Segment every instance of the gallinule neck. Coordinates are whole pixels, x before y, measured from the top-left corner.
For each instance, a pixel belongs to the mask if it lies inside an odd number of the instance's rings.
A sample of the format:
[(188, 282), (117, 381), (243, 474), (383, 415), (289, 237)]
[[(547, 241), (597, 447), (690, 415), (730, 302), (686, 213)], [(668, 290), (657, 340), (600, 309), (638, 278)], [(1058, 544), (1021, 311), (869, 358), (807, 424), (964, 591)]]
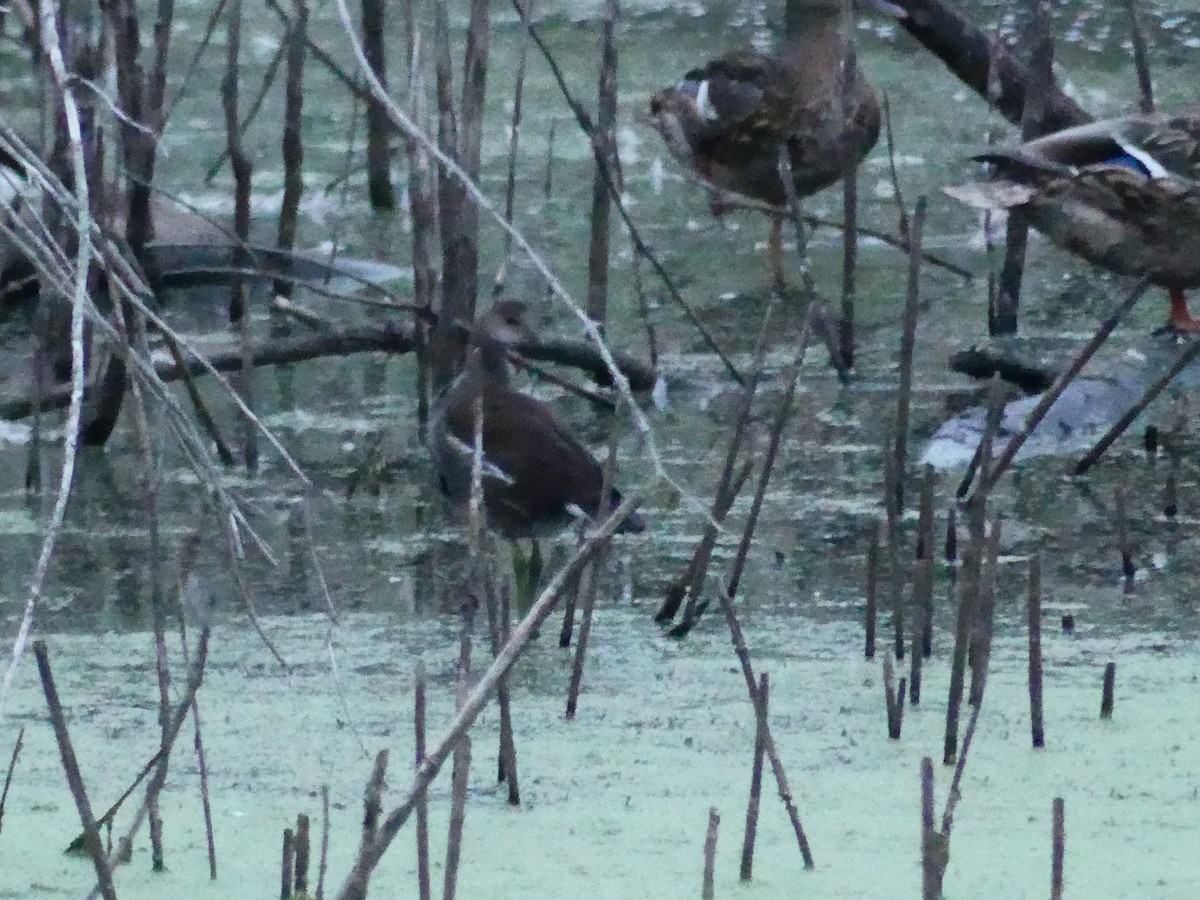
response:
[[(514, 389), (510, 384), (507, 351), (525, 336), (526, 305), (517, 301), (499, 301), (473, 328), (466, 366), (433, 405), (427, 442), (442, 491), (457, 514), (463, 516), (469, 501), (474, 440), (476, 398), (482, 398), (483, 496), (488, 526), (510, 540), (549, 536), (581, 517), (600, 519), (619, 504), (621, 497), (616, 490), (602, 499), (603, 470), (583, 444), (539, 401)], [(643, 532), (645, 522), (636, 514), (625, 520), (622, 532)]]
[[(779, 144), (787, 146), (797, 198), (803, 198), (836, 183), (872, 149), (879, 135), (881, 119), (878, 95), (857, 67), (848, 93), (842, 89), (843, 45), (840, 29), (841, 0), (802, 0), (789, 4), (789, 37), (775, 56), (750, 50), (730, 53), (687, 72), (680, 82), (653, 95), (649, 107), (651, 124), (661, 133), (671, 154), (712, 185), (780, 208), (772, 217), (770, 260), (777, 285), (784, 284), (780, 245), (785, 189), (778, 175)], [(855, 5), (902, 15), (902, 10), (883, 0), (861, 0)], [(714, 196), (713, 214), (721, 214), (726, 205)]]

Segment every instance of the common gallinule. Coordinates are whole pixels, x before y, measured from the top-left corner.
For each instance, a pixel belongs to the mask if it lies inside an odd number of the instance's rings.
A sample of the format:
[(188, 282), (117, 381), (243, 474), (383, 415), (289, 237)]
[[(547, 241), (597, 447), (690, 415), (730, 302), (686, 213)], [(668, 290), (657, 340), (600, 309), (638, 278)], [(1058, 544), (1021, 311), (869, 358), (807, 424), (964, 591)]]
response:
[[(603, 475), (601, 466), (574, 434), (560, 422), (542, 402), (513, 388), (506, 354), (526, 337), (526, 305), (515, 300), (498, 302), (473, 327), (465, 367), (437, 399), (432, 409), (427, 441), (442, 492), (458, 517), (464, 516), (470, 496), (477, 397), (482, 399), (483, 497), (488, 527), (511, 540), (549, 536), (581, 518), (600, 519), (620, 503), (620, 493), (614, 489), (607, 498), (601, 498)], [(620, 531), (637, 533), (645, 529), (644, 521), (636, 514), (626, 520)]]

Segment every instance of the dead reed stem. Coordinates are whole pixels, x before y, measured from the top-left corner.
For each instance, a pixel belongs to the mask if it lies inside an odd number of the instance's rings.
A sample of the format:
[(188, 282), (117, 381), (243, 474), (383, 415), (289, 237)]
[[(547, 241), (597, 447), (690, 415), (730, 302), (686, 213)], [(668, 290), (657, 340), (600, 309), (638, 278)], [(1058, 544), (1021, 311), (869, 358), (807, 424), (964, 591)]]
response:
[(935, 473), (932, 464), (926, 464), (923, 468), (923, 477), (921, 483), (918, 511), (917, 539), (916, 543), (915, 556), (918, 560), (932, 558), (934, 550), (934, 503)]
[(643, 501), (642, 494), (634, 494), (624, 500), (589, 538), (553, 576), (499, 653), (464, 699), (443, 737), (419, 764), (412, 784), (397, 807), (390, 812), (375, 835), (361, 844), (354, 865), (339, 894), (340, 900), (365, 900), (369, 879), (374, 869), (460, 739), (468, 730), (493, 694), (500, 678), (508, 672), (553, 610), (564, 589), (599, 548)]
[(968, 525), (969, 537), (964, 554), (961, 580), (957, 583), (958, 605), (948, 698), (943, 761), (947, 766), (954, 761), (958, 752), (958, 728), (969, 648), (974, 630), (980, 599), (983, 557), (985, 552), (984, 517), (983, 504), (977, 500), (982, 494), (971, 497), (974, 504), (968, 503)]
[(1064, 879), (1065, 839), (1065, 806), (1063, 798), (1057, 797), (1052, 800), (1052, 855), (1051, 900), (1062, 900)]
[(782, 380), (786, 387), (780, 401), (769, 439), (768, 449), (760, 471), (759, 479), (728, 580), (728, 590), (731, 597), (736, 597), (753, 536), (776, 460), (784, 429), (791, 418), (794, 399), (810, 338), (814, 307), (810, 306), (804, 322), (799, 340), (799, 347), (795, 360), (783, 373)]
[(780, 797), (789, 816), (802, 858), (806, 869), (812, 869), (814, 864), (812, 855), (784, 769), (771, 733), (762, 697), (759, 695), (750, 657), (732, 599), (719, 580), (714, 580), (714, 585), (731, 634), (734, 647), (756, 716), (757, 732), (763, 743), (764, 750), (770, 762)]
[(899, 364), (899, 381), (897, 391), (897, 404), (893, 443), (894, 452), (895, 494), (893, 501), (898, 514), (902, 513), (905, 505), (904, 485), (907, 468), (907, 451), (912, 389), (912, 372), (920, 294), (920, 255), (928, 198), (922, 194), (916, 201), (911, 230), (906, 298), (903, 319)]
[(85, 846), (92, 859), (97, 875), (99, 892), (107, 900), (117, 900), (110, 863), (105, 855), (98, 826), (93, 814), (73, 747), (71, 743), (64, 713), (54, 680), (45, 641), (34, 641), (33, 647), (43, 690), (47, 702), (49, 715), (55, 734), (65, 775), (79, 814), (85, 837)]
[[(202, 736), (201, 720), (198, 701), (193, 697), (192, 709), (193, 733), (193, 746), (196, 756), (204, 821), (210, 880), (217, 880), (217, 865), (215, 843), (209, 788), (207, 763)], [(185, 596), (195, 555), (199, 547), (200, 535), (199, 531), (191, 531), (185, 539), (180, 554), (178, 585), (175, 599), (179, 612), (181, 655), (185, 668), (190, 667), (190, 655), (187, 642), (186, 613), (187, 604)]]
[[(566, 709), (566, 719), (573, 720), (575, 716), (582, 680), (597, 594), (597, 573), (609, 549), (604, 546), (584, 569), (578, 583), (577, 594), (582, 598), (580, 627), (569, 686)], [(607, 456), (603, 470), (600, 498), (611, 497), (613, 477), (615, 469), (619, 430), (615, 425), (622, 420), (623, 403), (622, 399), (610, 431)]]
[[(508, 160), (505, 195), (504, 218), (511, 225), (514, 219), (516, 171), (523, 114), (524, 85), (530, 39), (527, 32), (522, 37), (519, 46), (513, 93), (513, 107), (510, 125)], [(506, 233), (504, 247), (503, 260), (494, 285), (493, 294), (498, 296), (503, 284), (503, 272), (507, 267), (512, 251), (512, 237)], [(534, 0), (528, 0), (529, 15), (533, 14)]]
[(617, 170), (615, 135), (617, 96), (616, 86), (618, 58), (616, 36), (620, 13), (618, 0), (606, 0), (604, 7), (596, 126), (592, 135), (596, 162), (593, 183), (588, 269), (587, 312), (593, 321), (602, 324), (606, 321), (607, 306), (611, 204), (607, 181)]
[[(322, 830), (320, 855), (318, 867), (318, 878), (314, 896), (314, 900), (323, 900), (325, 879), (328, 867), (328, 855), (330, 831), (329, 798), (329, 789), (327, 783), (321, 787), (322, 809)], [(422, 896), (420, 900), (428, 900), (427, 896)]]
[[(765, 746), (756, 708), (756, 725), (750, 789), (746, 815), (740, 869), (740, 880), (745, 883), (752, 880), (753, 859), (761, 797), (762, 774)], [(758, 694), (758, 707), (762, 709), (764, 718), (769, 714), (769, 674), (764, 672), (759, 675)]]
[(1159, 395), (1179, 374), (1200, 356), (1200, 342), (1191, 341), (1178, 355), (1176, 359), (1168, 369), (1146, 389), (1141, 398), (1130, 407), (1109, 429), (1093, 447), (1074, 467), (1073, 474), (1079, 477), (1090, 470), (1103, 454), (1128, 428), (1132, 423)]
[(867, 569), (865, 623), (864, 656), (868, 661), (875, 657), (878, 598), (878, 574), (882, 524), (875, 519), (867, 552)]
[(1116, 663), (1111, 661), (1105, 665), (1102, 689), (1102, 701), (1100, 715), (1101, 719), (1110, 719), (1113, 713)]
[[(508, 803), (512, 806), (520, 806), (520, 792), (514, 731), (511, 710), (511, 697), (508, 688), (508, 678), (502, 679), (503, 695), (498, 687), (497, 697), (501, 712), (500, 723), (500, 753), (497, 770), (502, 769), (503, 780), (508, 784)], [(511, 621), (510, 586), (506, 579), (500, 586), (499, 620), (499, 642), (493, 651), (493, 657), (502, 645), (509, 640)]]
[[(227, 21), (227, 43), (226, 66), (221, 85), (222, 103), (225, 117), (227, 149), (234, 180), (235, 206), (235, 231), (240, 247), (248, 243), (250, 222), (251, 164), (242, 147), (238, 121), (238, 107), (242, 0), (230, 0)], [(249, 311), (244, 280), (235, 277), (231, 286), (230, 319), (236, 325), (242, 349), (242, 362), (238, 382), (238, 391), (248, 408), (254, 408), (253, 354)], [(248, 471), (256, 471), (258, 462), (257, 432), (249, 419), (241, 418), (244, 462)], [(241, 252), (235, 255), (235, 266), (249, 265)]]
[[(431, 894), (430, 865), (428, 831), (428, 805), (427, 796), (422, 792), (416, 806), (416, 831), (418, 888), (420, 900), (430, 900)], [(419, 769), (424, 760), (426, 752), (426, 679), (424, 661), (419, 659), (417, 663), (414, 681), (414, 725), (415, 767)]]
[(911, 650), (909, 692), (910, 703), (915, 706), (920, 704), (922, 676), (922, 662), (930, 653), (924, 648), (931, 643), (932, 619), (933, 569), (932, 560), (925, 558), (916, 561), (913, 568), (912, 599), (910, 605), (913, 612), (913, 624)]
[(6, 772), (3, 789), (0, 793), (0, 834), (3, 829), (3, 821), (7, 798), (18, 758), (23, 747), (23, 740), (25, 727), (21, 726), (14, 746)]
[(1028, 673), (1032, 746), (1036, 749), (1044, 747), (1043, 702), (1043, 666), (1041, 642), (1041, 573), (1040, 554), (1035, 551), (1029, 561), (1028, 616)]
[(721, 475), (718, 479), (705, 528), (700, 541), (685, 572), (669, 589), (663, 603), (655, 617), (655, 621), (661, 624), (672, 620), (685, 597), (687, 601), (684, 617), (685, 622), (692, 622), (695, 618), (699, 595), (707, 575), (707, 567), (723, 521), (740, 487), (734, 491), (734, 484), (741, 479), (736, 475), (738, 462), (742, 447), (748, 433), (753, 401), (761, 379), (770, 327), (776, 304), (772, 300), (765, 309), (755, 346), (750, 380), (743, 386), (738, 414), (729, 442)]
[(899, 740), (901, 736), (904, 704), (905, 680), (901, 678), (898, 693), (894, 677), (894, 669), (891, 657), (885, 653), (883, 660), (883, 683), (885, 700), (887, 729), (889, 738), (893, 740)]
[[(855, 320), (858, 198), (857, 159), (853, 153), (846, 153), (846, 168), (843, 173), (843, 254), (840, 314), (838, 325), (838, 348), (842, 363), (848, 370), (853, 368), (855, 356)], [(843, 122), (850, 122), (853, 113), (854, 91), (857, 74), (856, 48), (854, 38), (855, 16), (850, 2), (842, 2), (841, 38), (842, 57), (841, 72), (841, 112)]]
[[(497, 689), (497, 703), (500, 721), (500, 731), (497, 764), (497, 780), (508, 784), (508, 803), (517, 807), (520, 802), (519, 780), (516, 765), (516, 755), (511, 713), (511, 698), (507, 677), (501, 679)], [(483, 586), (485, 592), (491, 649), (494, 658), (507, 638), (507, 630), (509, 622), (508, 579), (501, 580), (498, 599), (490, 573)]]
[(1123, 485), (1118, 484), (1114, 492), (1114, 515), (1116, 520), (1119, 550), (1126, 592), (1132, 590), (1136, 569), (1133, 560), (1129, 537), (1128, 506), (1127, 491)]
[[(386, 109), (378, 99), (371, 97), (366, 103), (368, 196), (373, 210), (392, 210), (395, 206), (395, 196), (390, 174), (391, 154), (389, 139), (392, 133), (392, 126)], [(388, 83), (386, 69), (386, 49), (384, 44), (386, 5), (382, 0), (361, 0), (363, 46), (371, 71), (386, 91)]]
[(714, 886), (715, 856), (720, 818), (716, 807), (710, 807), (704, 847), (704, 867), (702, 891), (702, 900), (713, 900), (714, 894)]
[[(287, 64), (285, 87), (285, 103), (283, 129), (281, 140), (281, 155), (284, 168), (284, 186), (278, 222), (277, 245), (281, 250), (290, 251), (294, 248), (300, 202), (303, 194), (303, 161), (304, 157), (302, 137), (303, 84), (308, 18), (307, 0), (293, 0), (293, 14), (285, 40)], [(291, 297), (293, 285), (289, 280), (276, 280), (272, 291), (276, 296)]]
[[(1029, 227), (1025, 216), (1019, 209), (1011, 212), (1006, 222), (1005, 251), (998, 280), (994, 306), (988, 305), (988, 333), (992, 336), (1013, 334), (1017, 332), (1019, 306)], [(1031, 62), (1027, 70), (1026, 100), (1021, 116), (1021, 135), (1024, 140), (1036, 137), (1042, 126), (1044, 103), (1043, 88), (1049, 75), (1052, 49), (1045, 23), (1041, 0), (1026, 0), (1024, 5), (1028, 19), (1023, 40), (1030, 55)]]
[(989, 665), (995, 613), (995, 600), (999, 546), (1002, 519), (994, 517), (986, 539), (986, 555), (979, 583), (979, 600), (976, 606), (974, 628), (968, 655), (972, 672), (969, 701), (972, 706), (978, 706), (982, 700)]
[(1152, 79), (1148, 63), (1148, 54), (1144, 31), (1142, 27), (1137, 0), (1126, 0), (1125, 4), (1130, 18), (1130, 33), (1135, 67), (1139, 88), (1139, 108), (1141, 112), (1149, 114), (1155, 112), (1155, 103)]
[[(138, 450), (142, 463), (140, 491), (141, 512), (149, 534), (147, 568), (149, 579), (152, 623), (155, 652), (155, 672), (158, 691), (159, 722), (162, 746), (167, 748), (171, 722), (171, 685), (169, 659), (166, 643), (167, 604), (164, 595), (162, 568), (163, 550), (161, 536), (158, 494), (161, 468), (151, 428), (147, 399), (142, 385), (135, 380), (131, 385)], [(170, 756), (167, 752), (159, 756), (146, 788), (146, 805), (149, 813), (152, 871), (159, 872), (166, 870), (163, 843), (163, 825), (159, 811), (158, 798), (165, 785)], [(132, 308), (125, 309), (119, 303), (114, 310), (119, 326), (129, 336), (131, 327), (138, 330), (129, 342), (143, 344), (146, 337)], [(186, 577), (196, 550), (197, 537), (190, 536), (181, 551), (181, 573)], [(171, 609), (179, 609), (186, 582), (180, 581)], [(133, 322), (126, 321), (127, 314), (135, 318)]]
[(905, 654), (904, 641), (903, 574), (900, 562), (899, 537), (899, 512), (896, 506), (897, 490), (896, 485), (898, 481), (894, 457), (889, 451), (890, 447), (884, 447), (884, 479), (885, 530), (893, 632), (893, 652), (896, 660), (902, 660)]
[(462, 841), (465, 819), (467, 793), (471, 755), (471, 743), (469, 734), (463, 734), (454, 751), (453, 758), (451, 803), (448, 840), (444, 876), (443, 900), (453, 900), (456, 894), (458, 870), (461, 859)]
[(922, 863), (922, 900), (940, 900), (942, 883), (948, 858), (945, 841), (935, 826), (935, 817), (934, 778), (932, 758), (923, 756), (921, 764), (921, 813), (922, 835), (921, 851)]

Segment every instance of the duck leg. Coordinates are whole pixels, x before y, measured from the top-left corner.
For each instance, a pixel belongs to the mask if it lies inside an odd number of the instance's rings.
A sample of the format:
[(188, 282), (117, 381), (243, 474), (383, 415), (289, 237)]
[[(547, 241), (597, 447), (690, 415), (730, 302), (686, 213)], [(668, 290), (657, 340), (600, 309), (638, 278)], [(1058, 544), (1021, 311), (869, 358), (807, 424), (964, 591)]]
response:
[(1180, 333), (1200, 333), (1200, 319), (1194, 318), (1189, 311), (1186, 298), (1181, 288), (1170, 288), (1170, 316), (1168, 326), (1171, 330)]

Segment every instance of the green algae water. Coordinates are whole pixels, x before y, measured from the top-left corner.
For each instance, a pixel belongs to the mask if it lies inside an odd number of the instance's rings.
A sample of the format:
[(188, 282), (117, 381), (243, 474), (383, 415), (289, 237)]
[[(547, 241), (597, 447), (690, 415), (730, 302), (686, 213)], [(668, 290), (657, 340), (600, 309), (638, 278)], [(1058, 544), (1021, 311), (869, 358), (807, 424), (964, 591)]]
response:
[[(765, 783), (753, 884), (735, 885), (755, 726), (724, 624), (712, 611), (685, 641), (665, 639), (651, 617), (705, 525), (689, 497), (708, 503), (738, 405), (727, 376), (643, 265), (669, 404), (649, 414), (664, 469), (686, 494), (655, 486), (645, 509), (649, 534), (621, 540), (605, 578), (577, 721), (562, 718), (571, 663), (549, 627), (513, 670), (513, 705), (524, 808), (512, 811), (495, 785), (496, 714), (490, 707), (472, 733), (473, 761), (459, 891), (462, 897), (693, 897), (699, 893), (707, 809), (720, 810), (716, 893), (831, 898), (915, 896), (919, 889), (919, 760), (940, 757), (953, 622), (947, 569), (937, 571), (934, 651), (919, 707), (907, 709), (901, 741), (886, 739), (881, 664), (861, 659), (866, 547), (881, 511), (882, 451), (893, 418), (906, 259), (867, 239), (860, 244), (858, 350), (853, 385), (841, 387), (818, 350), (811, 350), (740, 593), (754, 665), (772, 675), (772, 725), (817, 865), (806, 873), (771, 781)], [(417, 434), (412, 359), (366, 355), (258, 371), (255, 386), (263, 414), (318, 486), (311, 503), (312, 541), (339, 618), (332, 624), (307, 543), (301, 488), (273, 455), (256, 477), (228, 476), (279, 565), (251, 554), (244, 575), (262, 627), (288, 665), (281, 667), (252, 627), (229, 573), (228, 551), (197, 478), (167, 450), (162, 529), (172, 556), (193, 527), (204, 533), (190, 593), (211, 606), (215, 633), (200, 698), (220, 876), (209, 883), (195, 758), (181, 735), (163, 798), (168, 872), (152, 876), (144, 830), (116, 881), (121, 898), (267, 896), (278, 884), (280, 833), (306, 812), (319, 830), (322, 785), (329, 786), (331, 833), (327, 897), (338, 889), (358, 846), (363, 789), (376, 751), (391, 750), (385, 809), (407, 788), (412, 757), (412, 680), (419, 659), (430, 674), (430, 738), (435, 741), (452, 712), (465, 542), (443, 515)], [(1086, 481), (1065, 480), (1066, 460), (1047, 456), (1019, 466), (995, 491), (992, 508), (1005, 519), (991, 678), (955, 817), (946, 896), (1004, 898), (1044, 895), (1049, 878), (1051, 798), (1064, 797), (1067, 811), (1067, 897), (1175, 899), (1197, 896), (1200, 758), (1192, 737), (1200, 703), (1195, 584), (1196, 436), (1183, 394), (1178, 516), (1162, 517), (1166, 460), (1147, 460), (1131, 434)], [(106, 451), (86, 454), (36, 634), (47, 642), (93, 808), (106, 810), (155, 751), (157, 726), (147, 533), (139, 507), (139, 459), (131, 427), (123, 423)], [(620, 35), (620, 147), (627, 203), (638, 226), (704, 320), (745, 370), (769, 293), (763, 216), (739, 212), (719, 221), (638, 116), (652, 92), (723, 49), (771, 43), (778, 11), (757, 3), (627, 3)], [(860, 63), (892, 104), (897, 176), (907, 205), (928, 194), (927, 248), (983, 275), (981, 223), (938, 189), (976, 174), (964, 159), (1003, 123), (894, 24), (873, 16), (858, 27)], [(94, 880), (89, 860), (60, 852), (79, 831), (31, 658), (24, 660), (0, 723), (0, 761), (26, 728), (0, 834), (0, 897), (83, 896)], [(542, 61), (530, 55), (514, 218), (577, 298), (585, 289), (590, 155)], [(369, 213), (361, 171), (339, 183), (356, 107), (312, 59), (305, 110), (306, 187), (300, 241), (408, 265), (408, 219)], [(912, 446), (917, 449), (975, 390), (945, 360), (985, 335), (986, 284), (926, 267), (916, 350)], [(1032, 238), (1021, 312), (1022, 346), (1047, 361), (1069, 357), (1128, 287)], [(1059, 79), (1092, 114), (1117, 115), (1137, 102), (1122, 4), (1062, 3), (1054, 14)], [(228, 174), (207, 186), (201, 175), (225, 144), (217, 97), (219, 47), (183, 96), (163, 140), (162, 183), (211, 213), (230, 210)], [(51, 497), (29, 503), (23, 492), (27, 431), (0, 432), (0, 611), (7, 642), (16, 631)], [(1144, 4), (1158, 99), (1166, 110), (1190, 102), (1200, 73), (1200, 17), (1182, 0)], [(510, 9), (495, 8), (482, 185), (493, 199), (503, 199), (512, 86), (522, 32)], [(575, 94), (590, 103), (596, 86), (601, 3), (556, 5), (541, 27)], [(1037, 550), (1044, 561), (1047, 748), (1029, 750), (1023, 623), (1026, 561)], [(283, 180), (278, 148), (282, 92), (273, 90), (246, 138), (254, 158), (256, 226), (270, 234)], [(614, 228), (609, 337), (631, 352), (645, 354), (628, 241)], [(860, 222), (894, 233), (897, 216), (883, 141), (859, 170)], [(757, 419), (764, 436), (801, 328), (798, 314), (777, 310)], [(403, 830), (374, 879), (372, 897), (416, 896), (412, 830)], [(823, 228), (810, 239), (811, 275), (828, 298), (840, 291), (841, 233)], [(1115, 362), (1166, 316), (1158, 294), (1146, 298), (1093, 365)], [(0, 44), (0, 93), (6, 110), (34, 109), (35, 90), (12, 43)], [(275, 20), (247, 22), (245, 85), (256, 85), (280, 40)], [(600, 449), (608, 423), (552, 387), (529, 384)], [(1137, 582), (1123, 591), (1112, 495), (1126, 485)], [(646, 446), (630, 435), (619, 448), (622, 485), (653, 485)], [(447, 774), (430, 791), (435, 880), (440, 879), (450, 790)], [(349, 51), (330, 10), (314, 12), (313, 39), (344, 60)], [(209, 7), (188, 2), (177, 12), (178, 52), (202, 32)], [(735, 549), (750, 496), (735, 504), (712, 571), (722, 574)], [(390, 464), (388, 478), (347, 498), (345, 486), (376, 453)], [(520, 260), (509, 270), (508, 293), (536, 300), (545, 290)], [(1098, 719), (1103, 665), (1118, 661), (1115, 717)], [(484, 225), (481, 270), (489, 278), (501, 260), (502, 235)], [(232, 406), (212, 384), (201, 385), (227, 435), (236, 434)], [(838, 220), (842, 196), (837, 188), (808, 200), (807, 212)], [(176, 322), (204, 327), (203, 297), (173, 304)], [(571, 316), (548, 303), (538, 309), (550, 329), (574, 335)], [(939, 477), (936, 505), (940, 530), (956, 484), (953, 472)], [(342, 323), (370, 313), (304, 298)], [(980, 22), (1007, 21), (1005, 4), (973, 4)], [(953, 773), (936, 766), (938, 815)], [(170, 635), (177, 699), (186, 670)], [(1166, 407), (1152, 416), (1165, 430), (1180, 414)], [(399, 28), (390, 71), (403, 73)], [(450, 11), (460, 48), (465, 10)], [(47, 472), (55, 473), (59, 451), (47, 444)], [(1069, 637), (1057, 627), (1065, 613), (1077, 623)], [(115, 824), (122, 835), (138, 792)]]

